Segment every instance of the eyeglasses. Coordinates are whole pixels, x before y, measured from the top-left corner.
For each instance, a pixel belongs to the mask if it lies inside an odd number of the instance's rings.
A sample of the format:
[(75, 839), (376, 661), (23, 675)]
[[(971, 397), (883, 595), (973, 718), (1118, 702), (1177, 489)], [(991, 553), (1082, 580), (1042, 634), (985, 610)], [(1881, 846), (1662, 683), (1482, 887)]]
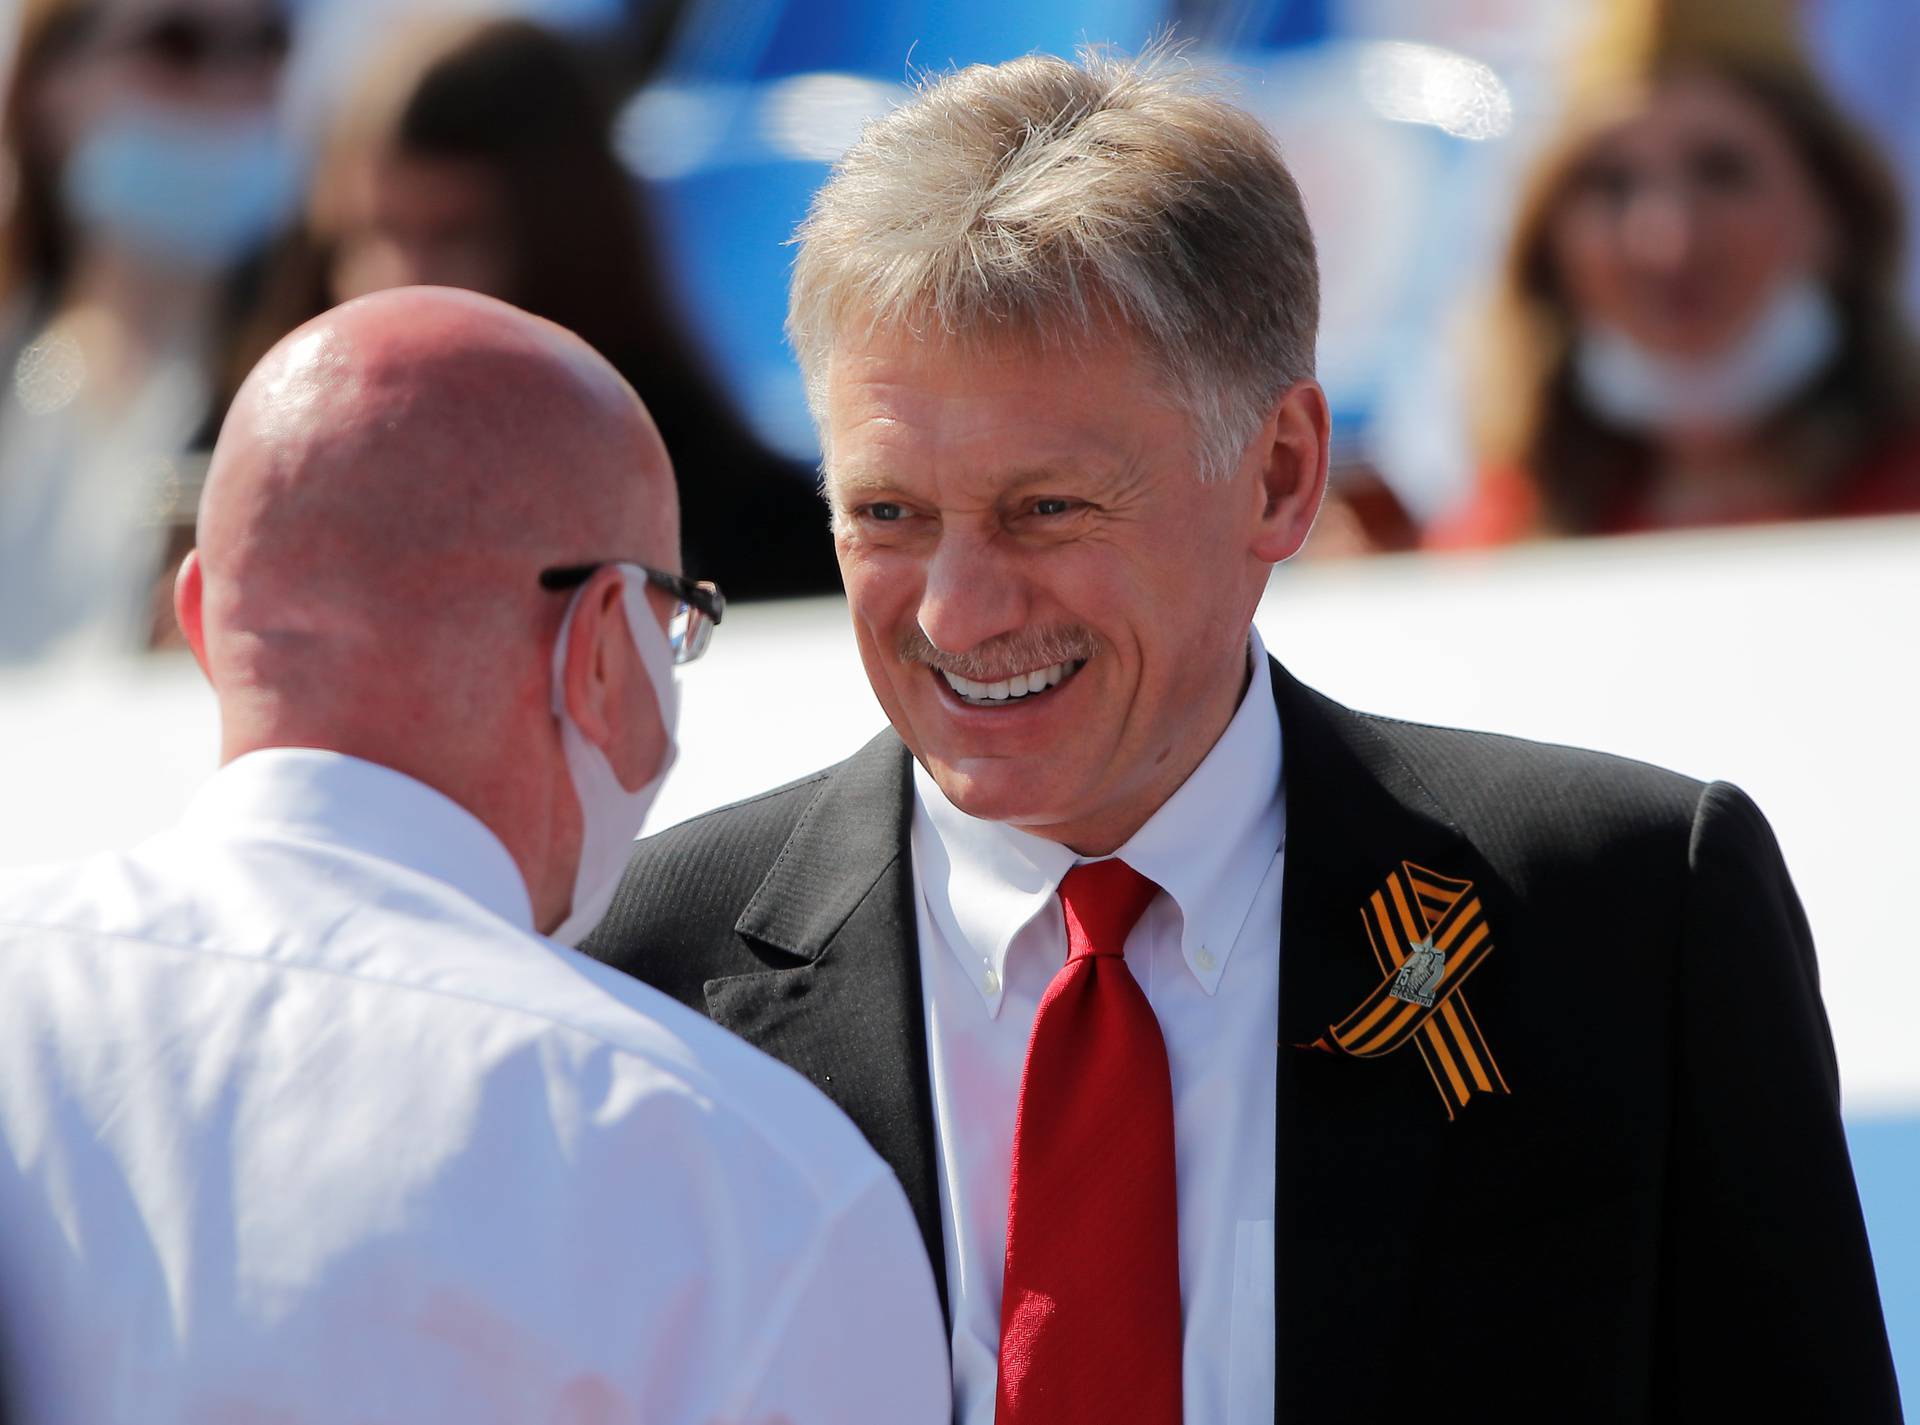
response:
[(702, 656), (710, 642), (713, 629), (723, 618), (726, 601), (718, 587), (710, 581), (691, 581), (677, 575), (629, 561), (604, 561), (550, 568), (539, 573), (540, 587), (553, 591), (577, 588), (609, 563), (640, 572), (649, 582), (671, 593), (678, 602), (666, 630), (675, 665), (688, 663)]

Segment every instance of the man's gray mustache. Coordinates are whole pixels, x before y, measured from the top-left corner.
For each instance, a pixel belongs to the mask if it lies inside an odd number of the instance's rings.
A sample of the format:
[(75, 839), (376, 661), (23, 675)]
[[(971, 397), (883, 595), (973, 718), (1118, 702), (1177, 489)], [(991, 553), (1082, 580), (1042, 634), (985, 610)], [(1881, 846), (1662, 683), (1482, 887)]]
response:
[(1098, 641), (1091, 631), (1081, 626), (1055, 626), (1000, 635), (962, 653), (940, 650), (916, 627), (902, 636), (897, 652), (903, 661), (919, 663), (974, 682), (992, 682), (1059, 663), (1091, 659), (1098, 650)]

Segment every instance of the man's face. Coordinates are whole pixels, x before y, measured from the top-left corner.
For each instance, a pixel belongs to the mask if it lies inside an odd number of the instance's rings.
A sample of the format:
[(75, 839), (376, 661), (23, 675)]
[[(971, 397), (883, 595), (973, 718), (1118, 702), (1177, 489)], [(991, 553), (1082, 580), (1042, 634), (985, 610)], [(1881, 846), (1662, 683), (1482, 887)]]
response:
[(1121, 844), (1185, 779), (1223, 729), (1247, 681), (1246, 632), (1272, 559), (1267, 486), (1256, 454), (1229, 480), (1204, 485), (1196, 478), (1193, 429), (1126, 338), (1115, 335), (1076, 353), (1042, 353), (1016, 344), (983, 356), (885, 333), (831, 353), (827, 390), (828, 485), (840, 562), (866, 672), (895, 729), (955, 805), (974, 816), (1011, 823), (1095, 855)]

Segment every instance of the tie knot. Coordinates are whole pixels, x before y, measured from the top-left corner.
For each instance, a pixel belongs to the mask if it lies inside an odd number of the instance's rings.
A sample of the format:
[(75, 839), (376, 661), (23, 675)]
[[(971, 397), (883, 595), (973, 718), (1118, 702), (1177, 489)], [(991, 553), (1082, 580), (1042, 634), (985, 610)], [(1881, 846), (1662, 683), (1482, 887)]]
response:
[(1069, 961), (1089, 955), (1121, 956), (1129, 933), (1160, 888), (1155, 883), (1119, 859), (1078, 864), (1067, 873), (1059, 887), (1069, 945)]

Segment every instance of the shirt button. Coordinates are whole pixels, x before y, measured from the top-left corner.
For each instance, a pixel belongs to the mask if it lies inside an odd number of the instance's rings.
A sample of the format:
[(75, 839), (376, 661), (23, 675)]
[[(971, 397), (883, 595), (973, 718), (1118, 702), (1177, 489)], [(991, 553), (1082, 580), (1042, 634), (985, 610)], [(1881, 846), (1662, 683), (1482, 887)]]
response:
[(991, 997), (998, 994), (1001, 986), (1000, 977), (992, 968), (985, 970), (981, 978), (981, 987), (985, 994)]
[(1217, 964), (1216, 958), (1209, 949), (1203, 946), (1198, 951), (1195, 957), (1197, 966), (1202, 973), (1209, 974), (1213, 972)]

